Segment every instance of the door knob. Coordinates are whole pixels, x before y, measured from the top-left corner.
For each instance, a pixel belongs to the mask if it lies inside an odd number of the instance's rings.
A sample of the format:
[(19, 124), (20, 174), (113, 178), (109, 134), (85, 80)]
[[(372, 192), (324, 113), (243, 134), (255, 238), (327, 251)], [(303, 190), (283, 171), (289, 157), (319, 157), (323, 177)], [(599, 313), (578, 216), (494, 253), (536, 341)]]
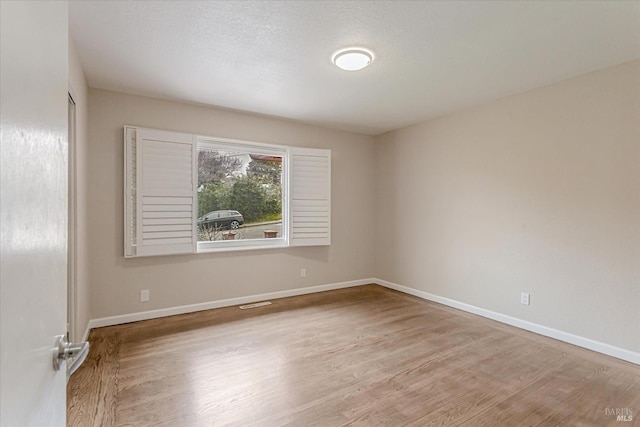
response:
[(53, 357), (53, 367), (55, 371), (59, 371), (65, 366), (65, 362), (70, 362), (66, 364), (67, 372), (67, 378), (73, 374), (77, 370), (87, 357), (90, 347), (89, 342), (73, 343), (68, 342), (66, 335), (58, 335), (56, 339), (55, 347)]

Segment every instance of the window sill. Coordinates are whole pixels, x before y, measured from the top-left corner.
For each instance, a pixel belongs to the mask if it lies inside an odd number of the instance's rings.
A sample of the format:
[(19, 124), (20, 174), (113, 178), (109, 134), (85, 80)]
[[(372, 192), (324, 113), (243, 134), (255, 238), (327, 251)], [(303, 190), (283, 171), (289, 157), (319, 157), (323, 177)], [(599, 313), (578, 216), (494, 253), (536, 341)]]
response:
[(235, 251), (258, 250), (276, 248), (285, 248), (290, 247), (284, 238), (279, 238), (277, 239), (273, 239), (241, 242), (235, 241), (231, 241), (227, 242), (221, 241), (214, 244), (210, 244), (206, 242), (199, 242), (196, 254), (209, 253), (230, 252)]

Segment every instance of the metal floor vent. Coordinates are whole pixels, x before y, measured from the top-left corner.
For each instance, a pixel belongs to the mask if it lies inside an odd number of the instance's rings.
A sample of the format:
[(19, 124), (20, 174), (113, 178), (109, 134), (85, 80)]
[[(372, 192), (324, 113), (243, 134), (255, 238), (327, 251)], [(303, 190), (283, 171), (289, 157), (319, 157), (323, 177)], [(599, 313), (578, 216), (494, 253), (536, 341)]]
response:
[(265, 302), (261, 302), (244, 305), (239, 306), (240, 309), (250, 309), (263, 306), (271, 305), (272, 303), (269, 301), (263, 301)]

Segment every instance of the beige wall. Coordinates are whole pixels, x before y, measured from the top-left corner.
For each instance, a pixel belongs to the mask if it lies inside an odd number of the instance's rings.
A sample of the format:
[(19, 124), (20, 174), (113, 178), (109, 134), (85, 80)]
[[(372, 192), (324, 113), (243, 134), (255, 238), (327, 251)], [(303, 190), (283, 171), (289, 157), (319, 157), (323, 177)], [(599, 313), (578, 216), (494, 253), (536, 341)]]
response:
[[(375, 277), (634, 351), (640, 351), (640, 85), (640, 61), (634, 61), (372, 138), (278, 119), (91, 89), (89, 143), (86, 158), (86, 236), (87, 278), (90, 282), (90, 318), (97, 318), (370, 277)], [(123, 259), (122, 169), (123, 157), (122, 128), (125, 124), (271, 143), (333, 149), (333, 244), (329, 247), (299, 248), (132, 259)], [(521, 291), (531, 292), (531, 306), (518, 304)], [(139, 290), (151, 289), (151, 302), (139, 303)], [(301, 266), (308, 269), (307, 279), (298, 278)]]
[(76, 304), (75, 329), (72, 333), (72, 339), (78, 341), (82, 339), (88, 325), (90, 318), (89, 281), (88, 260), (87, 200), (88, 192), (87, 186), (88, 178), (87, 158), (88, 136), (88, 88), (85, 77), (74, 42), (70, 37), (69, 42), (69, 85), (76, 104), (76, 228), (77, 235), (76, 240)]
[[(374, 247), (373, 221), (374, 175), (374, 156), (373, 137), (315, 127), (283, 120), (99, 90), (90, 89), (90, 141), (88, 153), (88, 248), (91, 295), (91, 318), (98, 318), (182, 305), (366, 278), (373, 273)], [(123, 125), (131, 125), (277, 144), (332, 149), (332, 245), (328, 247), (310, 247), (128, 259), (123, 258)], [(150, 303), (139, 303), (140, 289), (150, 289)], [(299, 278), (301, 267), (307, 268), (307, 278)]]
[[(385, 221), (385, 233), (377, 233), (376, 276), (382, 279), (634, 351), (640, 351), (640, 60), (585, 75), (376, 137), (376, 192), (377, 222)], [(519, 305), (520, 291), (531, 292), (531, 306)]]

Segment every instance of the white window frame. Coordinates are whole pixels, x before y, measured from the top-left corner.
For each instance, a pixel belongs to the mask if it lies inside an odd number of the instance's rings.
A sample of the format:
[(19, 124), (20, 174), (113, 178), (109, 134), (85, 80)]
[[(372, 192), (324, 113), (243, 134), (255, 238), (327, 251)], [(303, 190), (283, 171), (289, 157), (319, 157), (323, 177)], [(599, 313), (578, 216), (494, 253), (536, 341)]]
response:
[[(326, 149), (303, 148), (165, 131), (129, 126), (124, 127), (125, 142), (124, 163), (124, 258), (159, 255), (192, 254), (257, 249), (280, 248), (299, 246), (321, 246), (330, 245), (331, 215), (331, 151)], [(231, 151), (245, 151), (249, 153), (283, 156), (282, 178), (283, 208), (282, 236), (274, 238), (212, 241), (197, 241), (197, 211), (198, 207), (197, 174), (197, 154), (200, 147)], [(175, 252), (167, 248), (158, 247), (151, 251), (146, 248), (138, 248), (138, 241), (142, 239), (142, 216), (140, 211), (142, 192), (137, 188), (142, 173), (141, 168), (142, 162), (136, 141), (141, 130), (144, 135), (154, 135), (161, 139), (163, 136), (184, 142), (191, 139), (193, 153), (190, 173), (193, 180), (193, 203), (194, 207), (191, 230), (194, 237), (192, 249)]]

